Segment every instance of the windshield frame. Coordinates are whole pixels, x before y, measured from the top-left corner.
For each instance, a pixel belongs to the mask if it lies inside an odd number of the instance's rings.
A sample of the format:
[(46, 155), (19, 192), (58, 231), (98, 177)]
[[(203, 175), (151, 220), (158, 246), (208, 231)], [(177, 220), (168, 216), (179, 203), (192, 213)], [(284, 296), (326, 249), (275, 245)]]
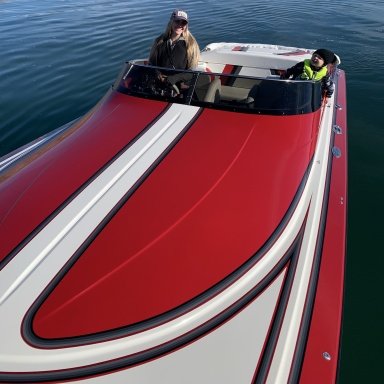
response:
[[(113, 87), (118, 92), (137, 97), (214, 109), (246, 113), (274, 115), (295, 115), (314, 112), (321, 107), (322, 98), (321, 91), (321, 85), (319, 81), (303, 80), (288, 80), (280, 79), (279, 76), (258, 77), (221, 73), (216, 73), (199, 70), (178, 70), (148, 65), (142, 62), (127, 61)], [(207, 99), (208, 88), (212, 91), (213, 82), (216, 82), (217, 94), (212, 95), (212, 99)], [(164, 77), (163, 82), (157, 79)], [(207, 93), (202, 93), (203, 87)], [(186, 88), (179, 90), (180, 86)]]

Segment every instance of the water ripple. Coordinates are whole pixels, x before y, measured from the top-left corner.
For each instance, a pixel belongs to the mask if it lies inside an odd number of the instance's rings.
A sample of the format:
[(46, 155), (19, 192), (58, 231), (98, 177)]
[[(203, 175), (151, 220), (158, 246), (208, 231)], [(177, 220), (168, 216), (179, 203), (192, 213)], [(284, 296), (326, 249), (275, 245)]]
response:
[[(175, 5), (174, 1), (128, 0), (118, 1), (96, 0), (17, 0), (0, 3), (1, 65), (0, 72), (0, 156), (38, 135), (42, 134), (86, 112), (106, 91), (128, 58), (146, 58), (155, 37), (162, 32)], [(377, 41), (383, 38), (383, 11), (381, 6), (373, 0), (364, 3), (364, 8), (354, 2), (323, 0), (322, 17), (314, 17), (318, 8), (318, 1), (310, 0), (305, 3), (271, 0), (263, 3), (239, 0), (234, 8), (232, 1), (199, 0), (193, 3), (179, 2), (189, 13), (191, 30), (197, 39), (201, 48), (213, 41), (260, 42), (305, 47), (326, 46), (337, 51), (353, 73), (361, 74), (374, 66), (381, 67), (383, 63), (382, 55), (377, 55)], [(296, 28), (300, 24), (300, 33)]]

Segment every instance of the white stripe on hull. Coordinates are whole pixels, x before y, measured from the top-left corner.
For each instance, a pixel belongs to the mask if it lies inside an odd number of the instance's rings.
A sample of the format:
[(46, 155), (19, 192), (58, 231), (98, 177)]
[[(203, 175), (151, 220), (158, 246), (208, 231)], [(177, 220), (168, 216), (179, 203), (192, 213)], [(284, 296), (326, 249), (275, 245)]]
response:
[(155, 381), (163, 383), (181, 383), (185, 384), (208, 383), (251, 383), (269, 328), (285, 275), (285, 269), (268, 288), (253, 302), (233, 318), (220, 327), (204, 337), (188, 345), (175, 353), (169, 354), (161, 358), (133, 368), (107, 375), (80, 381), (82, 383), (125, 383), (140, 384)]
[(5, 356), (0, 356), (1, 363), (6, 362), (5, 366), (11, 363), (8, 369), (14, 364), (20, 368), (20, 355), (33, 364), (36, 351), (26, 345), (20, 337), (19, 331), (22, 319), (28, 309), (43, 290), (97, 226), (108, 214), (118, 202), (194, 118), (199, 111), (198, 107), (186, 106), (174, 104), (166, 112), (148, 131), (122, 154), (31, 240), (3, 269), (0, 273), (0, 315), (2, 322), (0, 337), (2, 350), (6, 345)]
[(305, 228), (303, 240), (300, 251), (297, 268), (281, 330), (268, 376), (267, 383), (287, 383), (289, 377), (296, 347), (306, 300), (308, 293), (308, 287), (314, 260), (316, 247), (320, 228), (320, 223), (323, 206), (323, 201), (325, 190), (328, 166), (328, 162), (333, 114), (333, 102), (330, 102), (325, 110), (321, 128), (314, 158), (314, 164), (308, 182), (308, 186), (311, 190), (311, 201), (309, 207), (308, 216)]
[[(60, 269), (121, 198), (146, 171), (198, 112), (198, 108), (173, 105), (160, 120), (83, 191), (28, 244), (0, 273), (0, 314), (3, 323), (0, 332), (0, 371), (46, 371), (84, 366), (119, 358), (158, 346), (185, 334), (207, 322), (239, 300), (268, 275), (290, 248), (307, 218), (305, 234), (286, 314), (268, 377), (268, 382), (286, 382), (289, 374), (305, 300), (309, 278), (313, 261), (320, 219), (327, 167), (330, 133), (326, 127), (331, 127), (332, 114), (330, 109), (325, 113), (314, 163), (309, 178), (297, 207), (282, 234), (264, 257), (236, 282), (206, 303), (176, 319), (149, 330), (123, 338), (90, 345), (47, 350), (33, 348), (25, 343), (20, 334), (21, 322), (27, 310)], [(231, 338), (236, 336), (225, 332), (235, 321), (241, 321), (241, 327), (257, 334), (252, 342), (252, 368), (255, 369), (264, 344), (269, 324), (265, 327), (259, 323), (268, 314), (269, 322), (282, 284), (282, 275), (249, 306), (233, 319), (210, 334), (190, 345), (160, 359), (113, 375), (118, 379), (138, 377), (136, 382), (142, 382), (146, 378), (159, 377), (161, 371), (167, 376), (169, 371), (191, 359), (207, 366), (203, 370), (196, 366), (193, 371), (209, 373), (209, 365), (199, 347), (209, 346), (209, 339), (220, 335)], [(220, 342), (211, 346), (213, 354), (217, 354), (225, 360)], [(180, 382), (181, 369), (167, 382)], [(100, 382), (113, 382), (110, 375), (96, 379)], [(229, 376), (224, 375), (220, 382), (232, 382)], [(149, 373), (147, 366), (155, 367), (153, 373)], [(248, 368), (246, 382), (250, 380)], [(166, 361), (173, 361), (168, 367)]]

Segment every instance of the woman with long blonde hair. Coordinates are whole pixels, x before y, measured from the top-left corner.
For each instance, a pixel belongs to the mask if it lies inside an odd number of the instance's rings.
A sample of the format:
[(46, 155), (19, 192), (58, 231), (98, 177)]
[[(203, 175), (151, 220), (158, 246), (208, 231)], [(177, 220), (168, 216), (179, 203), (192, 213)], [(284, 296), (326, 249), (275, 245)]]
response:
[(200, 50), (196, 40), (188, 28), (188, 16), (186, 12), (182, 10), (174, 10), (168, 23), (164, 33), (156, 38), (150, 52), (149, 59), (149, 64), (151, 65), (176, 69), (192, 69), (196, 68), (200, 57)]

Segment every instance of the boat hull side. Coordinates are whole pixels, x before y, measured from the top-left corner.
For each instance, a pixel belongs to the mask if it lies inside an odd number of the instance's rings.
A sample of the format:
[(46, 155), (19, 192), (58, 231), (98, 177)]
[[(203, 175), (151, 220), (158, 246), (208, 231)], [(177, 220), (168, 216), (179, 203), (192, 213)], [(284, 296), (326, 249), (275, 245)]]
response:
[(345, 72), (340, 70), (338, 76), (336, 104), (343, 109), (336, 110), (334, 123), (337, 127), (333, 134), (333, 144), (331, 150), (332, 172), (330, 176), (329, 194), (324, 237), (319, 275), (312, 317), (300, 380), (300, 384), (334, 382), (337, 376), (340, 353), (340, 345), (344, 284), (346, 245), (347, 219), (347, 115)]

